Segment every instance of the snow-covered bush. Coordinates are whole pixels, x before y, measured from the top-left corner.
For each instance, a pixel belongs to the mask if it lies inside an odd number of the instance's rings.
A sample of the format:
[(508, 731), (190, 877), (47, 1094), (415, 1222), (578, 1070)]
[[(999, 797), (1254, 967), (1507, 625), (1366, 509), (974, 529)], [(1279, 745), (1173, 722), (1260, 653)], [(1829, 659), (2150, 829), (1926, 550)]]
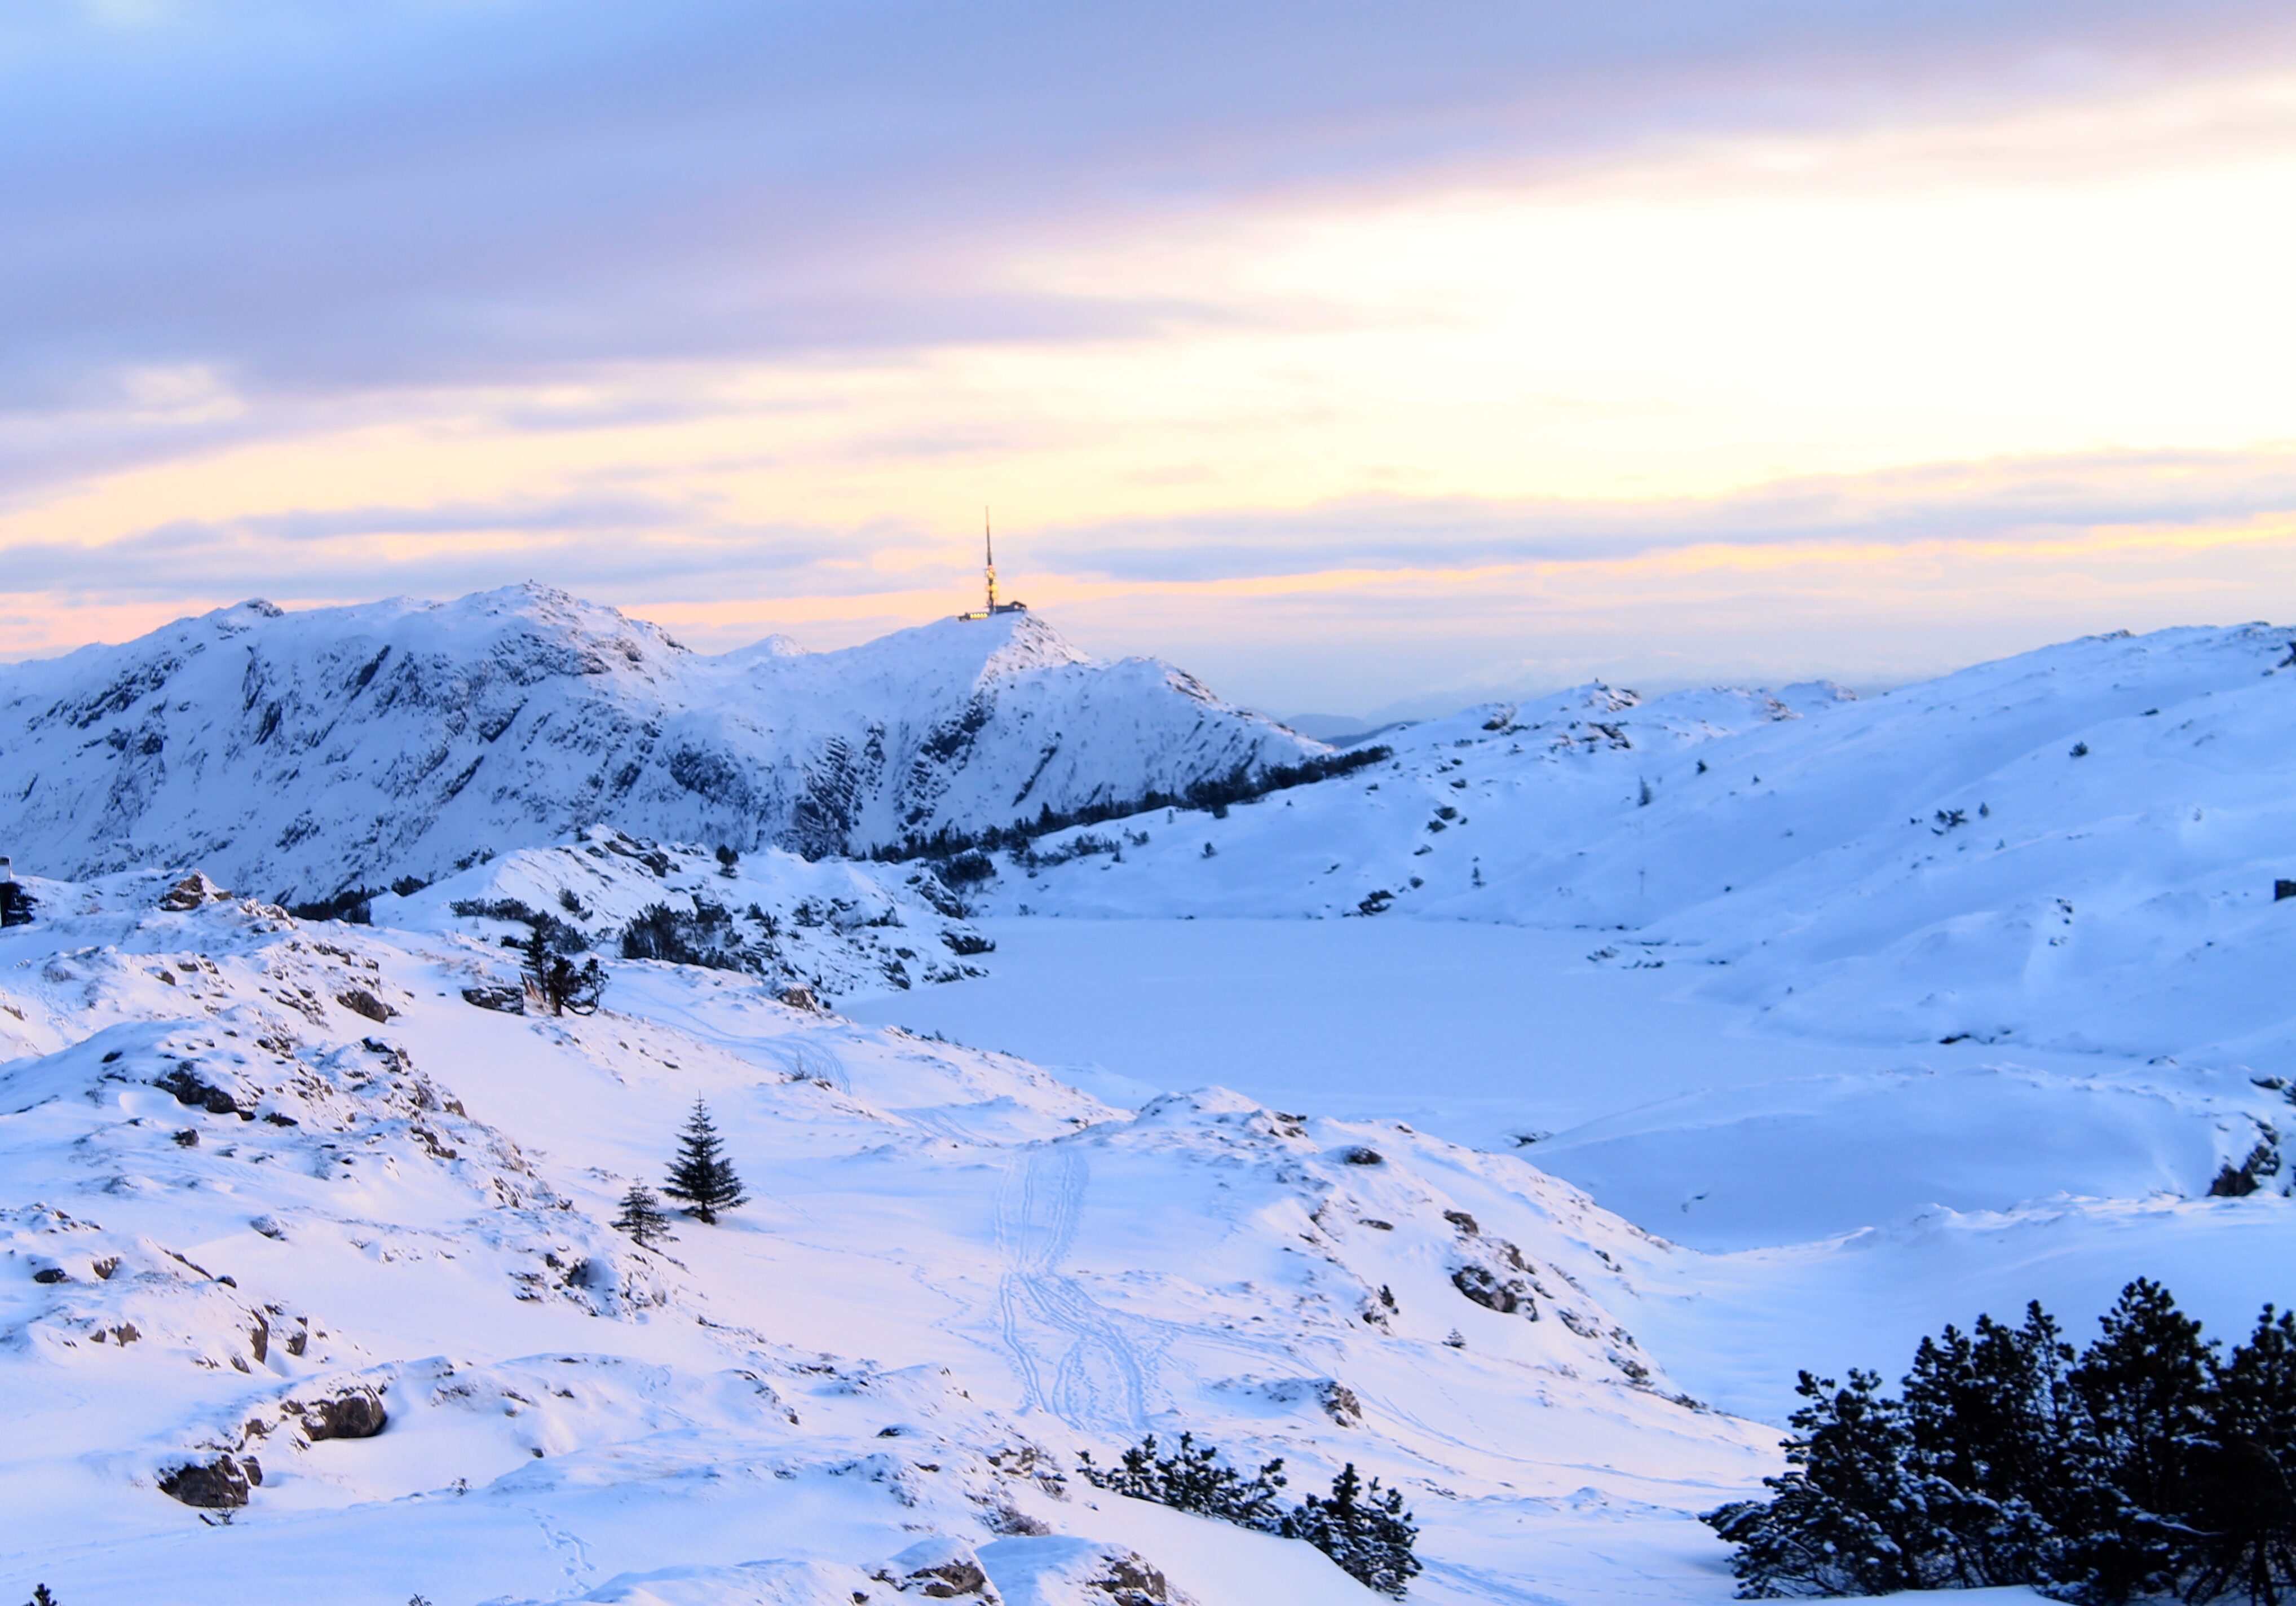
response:
[(1158, 1456), (1158, 1438), (1152, 1433), (1123, 1454), (1119, 1466), (1100, 1468), (1086, 1452), (1079, 1454), (1080, 1471), (1095, 1487), (1270, 1533), (1282, 1532), (1286, 1512), (1278, 1493), (1285, 1483), (1280, 1457), (1265, 1464), (1249, 1479), (1223, 1461), (1216, 1446), (1196, 1444), (1191, 1432), (1184, 1432), (1173, 1454)]
[(1298, 1505), (1286, 1506), (1278, 1492), (1285, 1486), (1281, 1458), (1265, 1463), (1250, 1479), (1223, 1461), (1216, 1446), (1196, 1444), (1192, 1433), (1184, 1432), (1173, 1454), (1160, 1457), (1154, 1434), (1125, 1452), (1118, 1467), (1102, 1468), (1086, 1453), (1079, 1454), (1080, 1471), (1088, 1481), (1103, 1489), (1310, 1544), (1366, 1586), (1399, 1598), (1423, 1567), (1412, 1552), (1417, 1531), (1399, 1491), (1382, 1490), (1375, 1477), (1367, 1488), (1351, 1462), (1335, 1477), (1328, 1496), (1306, 1495)]

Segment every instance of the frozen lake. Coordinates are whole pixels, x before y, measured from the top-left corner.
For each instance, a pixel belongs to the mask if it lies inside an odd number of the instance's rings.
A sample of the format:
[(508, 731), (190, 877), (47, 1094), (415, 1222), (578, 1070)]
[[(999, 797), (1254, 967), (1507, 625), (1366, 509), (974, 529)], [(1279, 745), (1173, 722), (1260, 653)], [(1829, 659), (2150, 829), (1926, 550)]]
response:
[[(1686, 997), (1694, 977), (1684, 969), (1622, 970), (1586, 962), (1600, 934), (1430, 921), (1083, 920), (1030, 918), (984, 922), (997, 944), (989, 979), (855, 1000), (845, 1013), (1023, 1056), (1116, 1103), (1135, 1104), (1158, 1093), (1221, 1084), (1280, 1109), (1398, 1121), (1477, 1146), (1515, 1151), (1528, 1136), (1533, 1159), (1656, 1230), (1716, 1248), (1790, 1241), (1895, 1218), (1931, 1202), (1987, 1209), (2050, 1190), (2046, 1180), (2004, 1183), (1982, 1161), (1972, 1175), (1964, 1097), (1932, 1140), (1910, 1118), (1891, 1153), (1866, 1153), (1824, 1190), (1780, 1190), (1767, 1168), (1779, 1156), (1824, 1146), (1814, 1127), (1871, 1119), (1860, 1094), (1882, 1088), (1905, 1118), (1989, 1057), (1975, 1045), (1842, 1044), (1759, 1031), (1739, 1009)], [(2019, 1062), (2046, 1072), (2055, 1056), (2025, 1053)]]
[(1513, 1147), (1518, 1135), (1557, 1132), (1661, 1100), (1707, 1088), (1911, 1063), (1907, 1053), (1753, 1034), (1732, 1008), (1683, 998), (1685, 971), (1598, 967), (1585, 961), (1603, 935), (1463, 922), (1342, 920), (1088, 920), (1027, 918), (980, 922), (996, 942), (989, 979), (868, 997), (843, 1006), (844, 1014), (1021, 1055), (1118, 1103), (1213, 1083), (1279, 1107), (1392, 1119), (1487, 1147)]

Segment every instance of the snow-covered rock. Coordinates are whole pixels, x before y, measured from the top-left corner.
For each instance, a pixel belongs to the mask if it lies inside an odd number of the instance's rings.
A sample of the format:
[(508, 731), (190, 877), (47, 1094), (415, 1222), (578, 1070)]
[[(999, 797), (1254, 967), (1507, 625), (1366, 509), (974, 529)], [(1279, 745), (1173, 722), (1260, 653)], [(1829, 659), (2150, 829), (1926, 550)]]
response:
[(1220, 701), (1186, 674), (1153, 660), (1090, 661), (1031, 613), (941, 621), (839, 652), (801, 653), (777, 638), (722, 657), (694, 654), (652, 625), (531, 585), (438, 604), (405, 601), (291, 613), (255, 602), (183, 620), (122, 646), (90, 647), (53, 660), (0, 667), (0, 840), (22, 869), (72, 878), (149, 864), (203, 865), (226, 883), (291, 903), (436, 877), (599, 823), (662, 840), (832, 855), (1119, 801), (1300, 758), (1320, 746)]

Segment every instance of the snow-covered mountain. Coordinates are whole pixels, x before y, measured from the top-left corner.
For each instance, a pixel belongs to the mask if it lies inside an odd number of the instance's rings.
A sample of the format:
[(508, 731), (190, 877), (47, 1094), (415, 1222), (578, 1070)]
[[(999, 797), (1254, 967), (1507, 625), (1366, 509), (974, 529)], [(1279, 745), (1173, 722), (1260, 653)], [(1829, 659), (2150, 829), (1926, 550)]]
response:
[(203, 867), (226, 885), (294, 903), (438, 876), (600, 823), (660, 840), (835, 855), (1170, 791), (1322, 750), (1284, 728), (1223, 702), (1189, 676), (1158, 661), (1090, 661), (1033, 614), (937, 622), (841, 651), (806, 654), (778, 637), (721, 657), (693, 654), (657, 627), (531, 585), (437, 604), (405, 601), (291, 613), (255, 602), (178, 622), (135, 642), (0, 668), (0, 839), (20, 866), (69, 878), (148, 864)]

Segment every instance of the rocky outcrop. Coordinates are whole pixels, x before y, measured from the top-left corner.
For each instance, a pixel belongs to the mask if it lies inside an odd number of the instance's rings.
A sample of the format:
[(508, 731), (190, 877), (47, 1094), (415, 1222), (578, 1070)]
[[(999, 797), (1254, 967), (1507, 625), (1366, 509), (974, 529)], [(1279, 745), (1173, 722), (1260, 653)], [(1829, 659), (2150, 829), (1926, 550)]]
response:
[(162, 1492), (184, 1504), (202, 1510), (230, 1510), (244, 1507), (249, 1502), (250, 1487), (261, 1482), (260, 1464), (251, 1457), (244, 1461), (226, 1453), (210, 1462), (184, 1463), (162, 1474), (158, 1484)]
[(964, 1599), (982, 1602), (1001, 1602), (1003, 1598), (991, 1584), (975, 1553), (962, 1542), (944, 1536), (924, 1540), (901, 1552), (876, 1576), (901, 1592), (937, 1600)]
[(312, 1440), (369, 1438), (382, 1432), (390, 1418), (378, 1389), (365, 1385), (357, 1385), (313, 1401), (288, 1401), (283, 1408), (285, 1413), (299, 1420), (305, 1437)]
[(159, 900), (158, 908), (173, 913), (184, 913), (196, 909), (209, 902), (227, 901), (231, 894), (217, 886), (201, 872), (194, 871), (172, 886)]

